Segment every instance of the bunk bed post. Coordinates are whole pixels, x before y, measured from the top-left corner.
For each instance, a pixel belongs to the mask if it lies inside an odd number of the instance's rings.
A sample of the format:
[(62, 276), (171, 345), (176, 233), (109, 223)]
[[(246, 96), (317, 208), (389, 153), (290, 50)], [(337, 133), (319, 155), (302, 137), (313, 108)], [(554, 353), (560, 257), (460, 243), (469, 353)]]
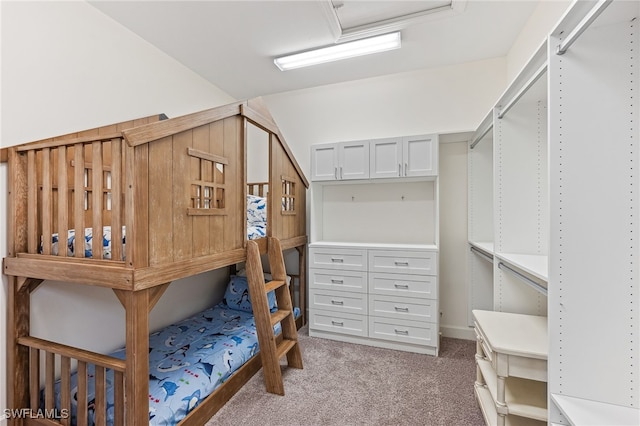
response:
[(149, 337), (149, 327), (148, 316), (150, 308), (150, 289), (135, 291), (121, 291), (119, 299), (124, 301), (124, 306), (126, 314), (126, 361), (125, 384), (125, 403), (126, 425), (137, 425), (148, 424), (149, 420)]
[[(30, 295), (24, 285), (20, 291), (18, 284), (18, 278), (14, 276), (8, 276), (8, 310), (7, 351), (6, 357), (7, 367), (7, 408), (12, 409), (21, 409), (29, 407), (29, 348), (18, 344), (18, 338), (29, 335), (30, 321)], [(18, 418), (9, 418), (9, 425), (21, 425), (23, 421)]]

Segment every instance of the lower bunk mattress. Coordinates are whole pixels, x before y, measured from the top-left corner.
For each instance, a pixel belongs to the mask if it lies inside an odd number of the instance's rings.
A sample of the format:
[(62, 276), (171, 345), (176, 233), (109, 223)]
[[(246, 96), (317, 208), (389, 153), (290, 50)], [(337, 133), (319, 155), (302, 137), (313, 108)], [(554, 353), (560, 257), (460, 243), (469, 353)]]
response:
[[(149, 340), (149, 425), (175, 425), (183, 419), (209, 395), (222, 384), (239, 368), (259, 351), (255, 321), (252, 313), (230, 308), (223, 302), (217, 305), (150, 335)], [(109, 370), (106, 375), (107, 387), (107, 424), (113, 424), (113, 403), (114, 399), (113, 382), (113, 371)], [(88, 378), (89, 424), (93, 424), (94, 410), (93, 404), (95, 392), (94, 367), (90, 365), (87, 370)], [(71, 416), (72, 424), (76, 424), (77, 400), (77, 377), (74, 373), (71, 379), (72, 399)], [(56, 383), (55, 390), (56, 407), (60, 408), (60, 383)], [(125, 360), (124, 347), (110, 355)], [(273, 328), (278, 334), (281, 328), (279, 323)], [(297, 307), (294, 314), (300, 315)]]

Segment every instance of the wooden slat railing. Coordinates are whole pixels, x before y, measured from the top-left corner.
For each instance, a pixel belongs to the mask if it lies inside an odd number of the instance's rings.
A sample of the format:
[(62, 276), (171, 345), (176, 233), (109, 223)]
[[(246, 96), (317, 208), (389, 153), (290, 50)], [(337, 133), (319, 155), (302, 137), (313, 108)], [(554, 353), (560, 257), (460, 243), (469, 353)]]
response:
[[(75, 231), (73, 257), (86, 258), (84, 239), (86, 229), (92, 229), (91, 254), (92, 259), (104, 260), (103, 235), (104, 226), (111, 229), (111, 260), (124, 261), (125, 251), (123, 240), (124, 214), (126, 203), (123, 196), (126, 177), (124, 176), (125, 148), (121, 134), (112, 134), (108, 136), (85, 137), (67, 140), (25, 145), (17, 148), (18, 154), (26, 156), (25, 174), (27, 212), (26, 223), (26, 247), (29, 254), (67, 256), (67, 242), (70, 229)], [(52, 238), (58, 236), (57, 250), (54, 250)]]
[[(125, 397), (124, 376), (126, 364), (124, 360), (69, 346), (33, 337), (22, 337), (18, 339), (18, 344), (28, 347), (30, 356), (29, 388), (30, 402), (32, 412), (48, 414), (54, 413), (58, 418), (47, 418), (47, 424), (71, 425), (72, 392), (71, 379), (73, 373), (71, 367), (73, 360), (77, 363), (76, 381), (77, 390), (74, 394), (77, 401), (76, 424), (81, 425), (88, 424), (90, 417), (89, 410), (93, 411), (93, 418), (95, 426), (103, 426), (107, 424), (108, 413), (107, 392), (108, 374), (112, 370), (114, 379), (112, 383), (114, 389), (113, 424), (119, 426), (124, 424)], [(56, 360), (59, 360), (59, 405), (56, 404)], [(89, 386), (88, 373), (90, 365), (94, 367), (94, 387)], [(94, 399), (90, 401), (88, 395), (93, 390)], [(44, 380), (44, 394), (41, 398), (42, 382)], [(43, 359), (44, 371), (42, 371), (41, 359)], [(44, 400), (44, 407), (40, 404)]]

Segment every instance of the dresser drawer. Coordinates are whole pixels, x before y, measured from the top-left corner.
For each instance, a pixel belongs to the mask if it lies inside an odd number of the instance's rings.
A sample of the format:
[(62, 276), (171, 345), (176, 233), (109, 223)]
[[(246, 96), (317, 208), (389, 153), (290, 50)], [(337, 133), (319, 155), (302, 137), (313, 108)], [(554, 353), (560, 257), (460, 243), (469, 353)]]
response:
[(309, 268), (316, 268), (338, 270), (363, 271), (367, 271), (367, 263), (366, 250), (333, 248), (329, 247), (313, 247), (309, 249)]
[(369, 259), (369, 272), (396, 273), (426, 275), (437, 275), (437, 252), (422, 252), (394, 250), (370, 250), (368, 255)]
[(363, 315), (367, 315), (367, 296), (361, 293), (336, 291), (315, 289), (311, 288), (309, 291), (309, 297), (310, 309), (316, 309), (333, 311), (338, 312), (346, 312)]
[(369, 337), (374, 338), (400, 342), (428, 346), (437, 346), (438, 333), (437, 326), (432, 323), (418, 323), (418, 322), (370, 316), (369, 319)]
[(318, 269), (309, 269), (309, 288), (344, 291), (363, 293), (367, 293), (367, 273), (360, 271), (342, 271)]
[(372, 294), (409, 297), (431, 299), (437, 299), (437, 276), (421, 276), (401, 274), (375, 273), (369, 275), (369, 293)]
[(436, 321), (437, 309), (437, 301), (428, 299), (415, 299), (390, 296), (373, 295), (369, 295), (369, 315), (416, 321), (423, 323)]
[(320, 310), (310, 310), (309, 328), (312, 330), (318, 330), (334, 332), (338, 333), (366, 337), (368, 334), (368, 330), (367, 317), (362, 315), (335, 312)]

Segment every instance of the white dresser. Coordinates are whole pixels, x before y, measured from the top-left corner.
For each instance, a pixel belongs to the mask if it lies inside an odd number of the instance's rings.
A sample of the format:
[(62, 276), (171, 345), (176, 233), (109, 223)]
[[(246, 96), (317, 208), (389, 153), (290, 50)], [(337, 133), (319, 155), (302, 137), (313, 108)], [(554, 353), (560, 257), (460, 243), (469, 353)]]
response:
[(439, 347), (438, 266), (438, 252), (435, 245), (410, 244), (384, 244), (316, 242), (309, 245), (309, 332), (311, 336), (413, 352), (437, 355)]
[(547, 317), (501, 312), (474, 310), (473, 315), (477, 341), (477, 352), (476, 356), (477, 372), (475, 387), (475, 394), (488, 426), (505, 426), (512, 425), (543, 426), (547, 424), (548, 417), (547, 400), (547, 369), (548, 347)]

